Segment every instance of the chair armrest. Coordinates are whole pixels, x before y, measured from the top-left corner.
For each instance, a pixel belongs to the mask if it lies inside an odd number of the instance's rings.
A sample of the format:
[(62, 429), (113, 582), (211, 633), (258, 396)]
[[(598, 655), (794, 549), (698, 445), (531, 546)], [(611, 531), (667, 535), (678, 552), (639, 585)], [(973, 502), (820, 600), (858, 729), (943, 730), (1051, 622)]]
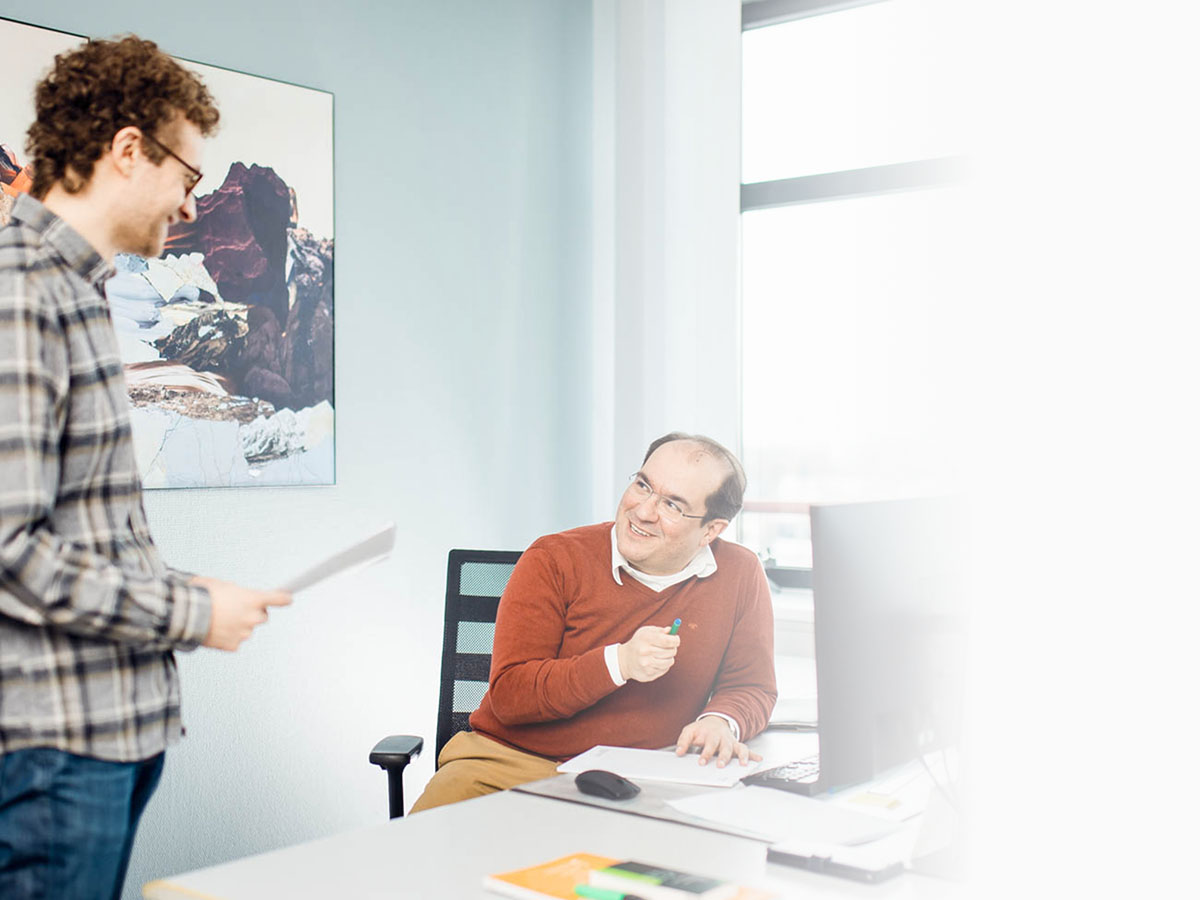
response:
[(387, 772), (389, 803), (389, 816), (393, 819), (403, 816), (403, 772), (410, 760), (423, 750), (423, 738), (413, 735), (393, 735), (383, 739), (376, 744), (369, 756), (370, 763), (380, 766)]
[(370, 763), (377, 765), (387, 770), (402, 769), (410, 762), (411, 758), (417, 756), (423, 748), (423, 738), (413, 735), (393, 735), (380, 740), (371, 751), (369, 758)]

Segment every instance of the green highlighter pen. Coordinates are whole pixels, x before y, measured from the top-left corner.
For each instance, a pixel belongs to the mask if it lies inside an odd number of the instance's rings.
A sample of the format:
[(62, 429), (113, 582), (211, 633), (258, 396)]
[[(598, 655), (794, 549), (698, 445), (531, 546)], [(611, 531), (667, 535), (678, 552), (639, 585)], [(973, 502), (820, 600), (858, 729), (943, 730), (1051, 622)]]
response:
[(677, 634), (682, 623), (680, 618), (676, 618), (673, 623), (669, 632), (670, 635), (675, 635)]
[(640, 897), (620, 891), (596, 887), (586, 884), (579, 884), (574, 887), (575, 895), (593, 900), (644, 900)]

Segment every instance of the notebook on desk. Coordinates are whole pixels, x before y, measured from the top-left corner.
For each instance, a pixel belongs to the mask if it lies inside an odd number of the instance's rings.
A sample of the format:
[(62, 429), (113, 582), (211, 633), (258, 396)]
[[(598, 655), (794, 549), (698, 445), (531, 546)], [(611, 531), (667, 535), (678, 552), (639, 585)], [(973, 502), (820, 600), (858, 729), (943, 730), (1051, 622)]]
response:
[(599, 745), (557, 766), (559, 773), (577, 774), (592, 769), (606, 770), (635, 781), (646, 780), (718, 787), (731, 787), (737, 783), (745, 769), (736, 764), (723, 767), (714, 765), (700, 766), (695, 755), (678, 757), (673, 750), (653, 750)]

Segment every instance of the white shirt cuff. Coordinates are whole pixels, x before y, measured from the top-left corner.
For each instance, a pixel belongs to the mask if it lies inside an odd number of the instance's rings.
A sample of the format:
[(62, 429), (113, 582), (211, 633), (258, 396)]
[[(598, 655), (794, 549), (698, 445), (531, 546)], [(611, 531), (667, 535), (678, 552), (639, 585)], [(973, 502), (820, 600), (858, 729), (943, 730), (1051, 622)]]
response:
[(730, 716), (717, 712), (707, 712), (699, 716), (697, 720), (701, 719), (708, 716), (714, 716), (722, 718), (729, 724), (735, 741), (740, 741), (740, 728), (737, 722)]
[(617, 652), (619, 645), (614, 643), (605, 647), (604, 654), (605, 661), (611, 678), (616, 686), (622, 686), (626, 683), (626, 679), (621, 676)]

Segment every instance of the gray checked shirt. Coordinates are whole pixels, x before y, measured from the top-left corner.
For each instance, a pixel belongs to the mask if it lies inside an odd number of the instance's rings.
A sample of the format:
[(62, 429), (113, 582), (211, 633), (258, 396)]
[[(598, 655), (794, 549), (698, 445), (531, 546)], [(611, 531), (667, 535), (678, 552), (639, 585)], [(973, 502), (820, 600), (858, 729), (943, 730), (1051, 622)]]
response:
[(113, 270), (79, 234), (29, 195), (18, 196), (10, 224), (0, 230), (0, 754), (30, 747), (49, 747), (105, 760), (136, 761), (156, 755), (181, 735), (179, 682), (172, 649), (193, 649), (206, 636), (212, 611), (207, 590), (189, 585), (187, 575), (166, 567), (149, 535), (134, 452), (123, 369), (103, 285)]

